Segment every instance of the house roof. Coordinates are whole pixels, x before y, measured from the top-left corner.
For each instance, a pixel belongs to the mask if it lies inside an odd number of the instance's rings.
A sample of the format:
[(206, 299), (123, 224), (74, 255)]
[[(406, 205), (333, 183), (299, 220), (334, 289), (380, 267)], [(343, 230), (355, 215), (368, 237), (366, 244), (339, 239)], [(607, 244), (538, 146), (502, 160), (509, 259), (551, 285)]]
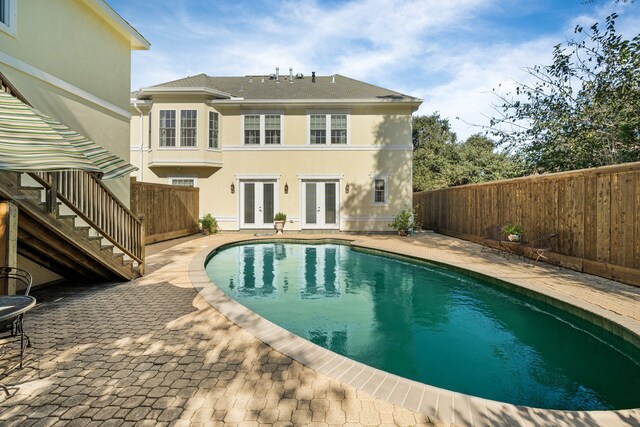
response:
[(268, 100), (272, 101), (283, 100), (359, 100), (421, 103), (422, 100), (414, 97), (337, 74), (333, 76), (315, 76), (315, 83), (310, 76), (296, 77), (291, 81), (288, 75), (280, 75), (278, 80), (268, 75), (261, 75), (237, 77), (216, 77), (201, 74), (141, 89), (132, 97), (144, 98), (163, 93), (196, 93), (208, 95), (214, 98), (223, 99), (251, 101)]
[(99, 16), (107, 22), (131, 43), (131, 50), (148, 50), (150, 47), (150, 43), (132, 26), (116, 12), (103, 0), (83, 0), (84, 3)]

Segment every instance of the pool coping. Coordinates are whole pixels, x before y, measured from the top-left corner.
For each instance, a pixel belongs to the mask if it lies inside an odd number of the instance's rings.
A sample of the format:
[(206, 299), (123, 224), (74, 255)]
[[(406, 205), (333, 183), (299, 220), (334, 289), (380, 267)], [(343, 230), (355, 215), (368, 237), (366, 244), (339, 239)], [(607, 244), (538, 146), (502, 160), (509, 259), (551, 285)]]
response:
[[(371, 367), (328, 350), (290, 332), (255, 313), (224, 294), (209, 278), (204, 269), (205, 263), (213, 251), (224, 246), (259, 241), (272, 241), (341, 242), (359, 248), (401, 256), (448, 266), (487, 278), (486, 274), (460, 265), (446, 263), (426, 257), (417, 257), (368, 245), (353, 235), (334, 237), (328, 236), (291, 235), (283, 237), (265, 236), (238, 236), (237, 240), (220, 242), (212, 241), (190, 260), (188, 271), (190, 281), (203, 299), (230, 320), (269, 346), (316, 371), (379, 399), (426, 415), (442, 422), (458, 425), (517, 425), (526, 426), (551, 425), (627, 426), (640, 423), (640, 408), (612, 411), (573, 411), (551, 410), (521, 406), (482, 398), (448, 390), (417, 382)], [(609, 323), (619, 325), (621, 331), (611, 331), (635, 342), (640, 335), (640, 322), (589, 304), (581, 300), (568, 298), (543, 289), (534, 289), (532, 284), (496, 276), (496, 280), (513, 286), (560, 303), (561, 308), (576, 307), (578, 311), (591, 313)]]

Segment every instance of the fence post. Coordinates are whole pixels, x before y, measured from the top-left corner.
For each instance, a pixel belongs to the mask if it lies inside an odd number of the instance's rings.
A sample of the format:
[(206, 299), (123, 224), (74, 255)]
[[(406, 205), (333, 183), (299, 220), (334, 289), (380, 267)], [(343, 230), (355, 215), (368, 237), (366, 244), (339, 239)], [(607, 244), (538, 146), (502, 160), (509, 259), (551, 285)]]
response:
[(142, 260), (139, 265), (139, 269), (140, 275), (144, 275), (145, 263), (145, 237), (146, 233), (145, 220), (145, 215), (139, 215), (140, 223), (140, 242), (139, 240), (140, 248), (140, 259)]
[[(17, 267), (17, 250), (18, 228), (18, 207), (11, 201), (2, 201), (0, 204), (0, 266), (7, 267)], [(10, 282), (5, 279), (0, 279), (0, 295), (14, 295), (16, 291), (16, 285), (14, 280)]]

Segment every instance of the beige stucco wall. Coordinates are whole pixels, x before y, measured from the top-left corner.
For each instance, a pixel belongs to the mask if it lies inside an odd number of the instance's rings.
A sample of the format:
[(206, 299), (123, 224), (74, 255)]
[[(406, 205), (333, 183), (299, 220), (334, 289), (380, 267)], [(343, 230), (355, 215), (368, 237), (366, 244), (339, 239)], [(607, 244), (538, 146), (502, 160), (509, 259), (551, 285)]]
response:
[[(97, 15), (81, 0), (17, 0), (17, 34), (13, 36), (0, 30), (0, 70), (7, 78), (34, 107), (94, 141), (127, 161), (130, 153), (130, 118), (129, 111), (131, 43), (113, 27)], [(128, 177), (105, 183), (128, 207), (130, 201)], [(28, 266), (37, 273), (34, 277), (36, 284), (58, 279), (57, 275), (42, 269), (36, 269), (28, 260), (20, 259), (19, 264)]]
[[(138, 111), (132, 109), (131, 141), (132, 145), (131, 162), (137, 166), (142, 165), (141, 179), (148, 182), (169, 183), (169, 178), (186, 177), (196, 178), (200, 193), (200, 214), (212, 213), (223, 230), (238, 230), (240, 209), (239, 177), (250, 175), (277, 177), (276, 192), (276, 211), (284, 211), (288, 216), (287, 230), (299, 230), (302, 204), (300, 175), (329, 176), (339, 178), (340, 231), (359, 231), (366, 230), (389, 231), (387, 224), (398, 211), (412, 203), (411, 158), (411, 108), (407, 106), (350, 106), (297, 107), (289, 108), (280, 106), (272, 109), (245, 108), (207, 105), (202, 99), (184, 98), (162, 98), (155, 96), (151, 105), (140, 107), (143, 112), (143, 150), (140, 152), (140, 120)], [(198, 149), (166, 149), (158, 147), (158, 112), (162, 109), (198, 109)], [(312, 146), (307, 143), (308, 123), (308, 112), (349, 113), (349, 144), (345, 146)], [(274, 147), (270, 146), (248, 147), (242, 144), (243, 129), (241, 116), (243, 112), (260, 114), (278, 112), (283, 114), (283, 145)], [(221, 152), (213, 153), (207, 149), (208, 111), (220, 111), (220, 128)], [(388, 175), (389, 195), (387, 206), (373, 205), (373, 175)], [(214, 158), (222, 161), (222, 167), (189, 166), (193, 163)], [(147, 166), (159, 158), (172, 160), (173, 166), (168, 167)], [(288, 194), (284, 193), (284, 185), (288, 184)], [(346, 195), (345, 187), (348, 182), (350, 189)], [(151, 132), (149, 132), (149, 115), (151, 115)], [(230, 189), (232, 182), (235, 187), (235, 194)]]
[[(0, 57), (0, 70), (30, 103), (35, 107), (128, 161), (130, 152), (129, 129), (129, 111), (131, 43), (79, 0), (42, 1), (38, 0), (19, 0), (17, 4), (17, 33), (14, 37), (0, 30), (0, 52), (9, 57)], [(67, 84), (120, 109), (124, 115), (99, 105), (86, 97), (73, 94), (44, 78), (37, 77), (42, 71)], [(129, 187), (127, 178), (106, 183), (108, 187), (127, 205), (129, 205)], [(13, 67), (14, 58), (31, 71)]]
[(128, 109), (130, 81), (130, 42), (105, 21), (92, 12), (82, 0), (17, 0), (17, 33), (16, 38), (0, 31), (0, 48), (3, 52), (118, 106)]

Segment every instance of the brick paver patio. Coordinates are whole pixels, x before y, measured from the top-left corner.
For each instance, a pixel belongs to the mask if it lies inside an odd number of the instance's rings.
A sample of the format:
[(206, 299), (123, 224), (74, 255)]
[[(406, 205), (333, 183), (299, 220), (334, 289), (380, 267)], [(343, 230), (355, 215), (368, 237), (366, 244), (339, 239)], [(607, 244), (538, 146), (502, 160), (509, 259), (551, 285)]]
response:
[[(67, 285), (33, 290), (40, 304), (25, 317), (26, 328), (33, 341), (33, 348), (27, 350), (24, 369), (16, 370), (16, 351), (6, 351), (0, 354), (0, 379), (13, 386), (11, 398), (0, 394), (0, 425), (239, 425), (427, 425), (438, 420), (377, 399), (316, 372), (272, 349), (225, 318), (197, 294), (187, 274), (190, 261), (214, 239), (221, 242), (234, 241), (248, 236), (229, 234), (196, 239), (148, 256), (147, 276), (132, 282), (109, 285), (75, 286)], [(640, 320), (640, 289), (602, 279), (548, 267), (530, 267), (519, 261), (505, 261), (496, 254), (480, 254), (477, 245), (433, 234), (403, 239), (393, 236), (350, 236), (368, 245), (452, 263), (535, 284), (568, 299), (575, 298), (635, 321)]]

